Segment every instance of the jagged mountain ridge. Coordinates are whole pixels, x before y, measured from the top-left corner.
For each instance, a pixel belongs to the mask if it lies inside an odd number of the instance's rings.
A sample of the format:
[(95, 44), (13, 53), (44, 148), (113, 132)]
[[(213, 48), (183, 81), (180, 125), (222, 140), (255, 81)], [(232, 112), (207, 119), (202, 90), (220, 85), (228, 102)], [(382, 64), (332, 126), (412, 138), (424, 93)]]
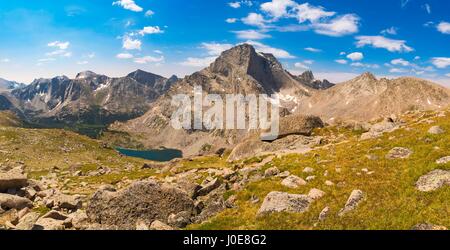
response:
[(11, 81), (1, 78), (0, 79), (0, 92), (5, 91), (9, 91), (20, 88), (26, 86), (25, 84), (16, 82), (17, 81)]
[[(150, 103), (166, 91), (177, 79), (175, 76), (169, 79), (140, 70), (138, 70), (125, 77), (117, 78), (112, 78), (89, 71), (81, 72), (72, 80), (65, 76), (60, 76), (49, 79), (36, 79), (29, 85), (12, 91), (11, 96), (19, 103), (17, 108), (23, 111), (27, 118), (38, 123), (43, 122), (80, 123), (107, 124), (119, 120), (125, 120), (133, 118), (143, 114), (148, 110)], [(150, 74), (152, 78), (145, 77)]]
[(312, 88), (317, 89), (323, 90), (326, 89), (333, 87), (335, 84), (331, 83), (327, 80), (325, 79), (321, 81), (316, 79), (315, 78), (312, 71), (309, 70), (302, 73), (302, 74), (298, 76), (294, 76), (296, 80)]

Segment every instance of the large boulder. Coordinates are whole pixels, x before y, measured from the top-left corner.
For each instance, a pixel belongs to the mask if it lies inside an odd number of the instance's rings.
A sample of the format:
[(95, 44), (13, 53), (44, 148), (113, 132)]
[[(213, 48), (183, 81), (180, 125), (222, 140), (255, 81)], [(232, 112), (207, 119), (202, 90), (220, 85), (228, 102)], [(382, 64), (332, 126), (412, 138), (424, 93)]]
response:
[(25, 215), (20, 219), (18, 224), (16, 225), (16, 229), (21, 230), (29, 230), (33, 229), (34, 226), (40, 216), (38, 213), (34, 212), (30, 212)]
[(293, 194), (283, 192), (273, 191), (268, 194), (265, 198), (257, 214), (259, 216), (272, 213), (279, 212), (283, 212), (302, 213), (307, 211), (311, 202), (311, 200), (307, 195)]
[(295, 114), (284, 117), (280, 119), (279, 128), (279, 132), (278, 139), (290, 135), (301, 135), (310, 136), (312, 132), (315, 128), (320, 128), (324, 127), (324, 123), (319, 117), (315, 116), (307, 116), (299, 114)]
[(436, 169), (423, 176), (420, 177), (416, 183), (416, 188), (420, 191), (425, 192), (429, 192), (434, 191), (444, 186), (445, 185), (450, 185), (450, 171), (446, 170)]
[(11, 188), (16, 189), (23, 187), (27, 185), (27, 177), (22, 172), (22, 170), (18, 169), (13, 169), (5, 173), (0, 172), (0, 192), (3, 192)]
[(399, 128), (399, 127), (392, 119), (388, 118), (381, 122), (376, 124), (372, 125), (368, 132), (362, 134), (361, 137), (362, 140), (370, 139), (379, 137), (384, 134), (382, 133), (387, 133), (392, 132)]
[(15, 209), (20, 210), (27, 207), (30, 208), (33, 206), (31, 201), (29, 199), (18, 196), (8, 194), (0, 193), (0, 208), (5, 209), (3, 210)]
[(138, 220), (151, 222), (155, 220), (159, 220), (166, 223), (170, 214), (177, 214), (181, 212), (192, 212), (194, 207), (194, 203), (187, 193), (179, 189), (167, 184), (160, 184), (153, 180), (136, 182), (132, 184), (127, 188), (117, 192), (113, 192), (106, 190), (98, 190), (91, 198), (88, 205), (86, 213), (91, 221), (100, 224), (116, 226), (123, 229), (134, 229)]
[(280, 183), (284, 186), (291, 188), (297, 188), (300, 186), (306, 185), (307, 184), (306, 181), (299, 177), (294, 175), (291, 175), (287, 177)]

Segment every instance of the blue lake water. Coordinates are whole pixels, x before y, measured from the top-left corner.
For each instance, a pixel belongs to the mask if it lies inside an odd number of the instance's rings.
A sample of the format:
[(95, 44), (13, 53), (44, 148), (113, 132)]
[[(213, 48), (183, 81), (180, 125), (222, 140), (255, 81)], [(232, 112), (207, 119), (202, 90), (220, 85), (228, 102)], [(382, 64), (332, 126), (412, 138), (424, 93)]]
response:
[(121, 148), (116, 148), (117, 151), (122, 154), (127, 156), (145, 159), (148, 160), (156, 161), (161, 162), (169, 161), (176, 158), (182, 158), (182, 151), (175, 149), (170, 149), (162, 148), (164, 149), (146, 150), (136, 150)]

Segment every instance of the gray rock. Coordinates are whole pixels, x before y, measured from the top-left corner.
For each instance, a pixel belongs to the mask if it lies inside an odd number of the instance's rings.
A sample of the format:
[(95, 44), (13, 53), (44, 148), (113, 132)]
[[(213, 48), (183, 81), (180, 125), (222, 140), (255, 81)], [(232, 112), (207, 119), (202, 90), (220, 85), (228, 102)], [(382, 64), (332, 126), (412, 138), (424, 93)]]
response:
[(122, 229), (134, 229), (138, 219), (146, 221), (152, 221), (156, 220), (167, 221), (170, 214), (176, 214), (183, 211), (193, 211), (194, 207), (194, 203), (187, 193), (173, 186), (166, 184), (160, 184), (153, 180), (135, 182), (125, 189), (117, 192), (112, 192), (100, 190), (95, 193), (90, 200), (86, 212), (91, 222), (107, 225), (117, 226)]
[(268, 194), (265, 198), (257, 214), (259, 216), (272, 213), (279, 212), (285, 212), (302, 213), (307, 211), (309, 207), (311, 201), (309, 197), (305, 195), (295, 194), (289, 194), (289, 193), (273, 191)]
[(33, 206), (31, 201), (29, 199), (13, 195), (0, 193), (0, 207), (5, 210), (14, 209), (20, 210), (26, 207), (30, 208)]
[(435, 126), (431, 127), (428, 131), (429, 134), (433, 134), (436, 135), (445, 133), (445, 129), (444, 131), (440, 126)]
[(63, 220), (58, 220), (50, 218), (39, 218), (36, 222), (34, 226), (33, 225), (33, 230), (64, 230), (65, 228), (64, 223), (65, 225), (65, 221)]
[(342, 216), (351, 211), (357, 208), (357, 207), (360, 203), (364, 197), (364, 193), (360, 190), (353, 190), (344, 207), (344, 208), (339, 211), (338, 216)]
[(152, 222), (150, 226), (150, 230), (174, 230), (174, 228), (158, 220), (156, 220)]
[(63, 221), (67, 219), (68, 217), (68, 216), (58, 211), (53, 210), (46, 213), (46, 214), (41, 217), (44, 218), (49, 218), (57, 220), (63, 220)]
[(22, 217), (16, 227), (19, 230), (31, 230), (36, 222), (39, 218), (41, 216), (37, 213), (35, 212), (31, 212), (29, 213), (28, 213)]
[(266, 170), (264, 173), (264, 175), (266, 178), (278, 175), (280, 172), (280, 170), (276, 167), (272, 167), (267, 169)]
[(306, 181), (299, 177), (294, 175), (291, 175), (287, 177), (280, 183), (284, 186), (291, 188), (297, 188), (300, 186), (308, 184), (306, 182)]
[(28, 184), (26, 175), (23, 174), (21, 169), (17, 168), (16, 168), (6, 172), (0, 172), (0, 192), (3, 192), (8, 190), (9, 189), (18, 189), (23, 187), (27, 185)]
[(412, 227), (411, 230), (417, 230), (421, 231), (430, 230), (448, 230), (447, 227), (444, 226), (436, 225), (428, 223), (421, 223)]
[(308, 196), (309, 197), (313, 200), (316, 200), (322, 198), (326, 193), (324, 191), (314, 188), (309, 191)]
[(69, 218), (71, 218), (73, 228), (80, 230), (87, 229), (89, 226), (89, 221), (88, 217), (85, 212), (81, 210), (77, 210), (76, 212), (69, 214)]
[(190, 225), (191, 212), (182, 211), (182, 212), (175, 214), (173, 214), (169, 215), (168, 220), (168, 224), (175, 227), (182, 228), (186, 227), (189, 223)]
[(211, 181), (206, 183), (207, 184), (202, 185), (202, 188), (197, 192), (197, 196), (203, 196), (209, 193), (220, 186), (221, 184), (221, 183), (220, 179), (216, 178)]
[(285, 178), (289, 176), (290, 174), (290, 172), (288, 171), (284, 171), (280, 173), (276, 176), (280, 178)]
[(410, 157), (410, 156), (413, 152), (410, 150), (406, 148), (398, 147), (394, 147), (396, 148), (391, 149), (387, 155), (386, 156), (387, 159), (405, 159)]
[(314, 168), (309, 167), (305, 167), (307, 168), (304, 168), (303, 173), (313, 173), (315, 171)]
[(328, 216), (330, 211), (330, 209), (328, 206), (324, 208), (320, 213), (318, 217), (319, 222), (320, 221), (324, 221)]
[(82, 202), (79, 196), (75, 195), (71, 195), (61, 194), (53, 196), (54, 206), (56, 206), (63, 209), (74, 210), (81, 208), (82, 204)]
[(416, 188), (420, 191), (425, 192), (429, 192), (434, 191), (444, 186), (445, 185), (450, 185), (450, 171), (446, 170), (436, 169), (423, 176), (420, 177), (416, 183)]
[(436, 163), (439, 164), (446, 164), (450, 162), (450, 156), (445, 156), (447, 157), (443, 157), (437, 160)]

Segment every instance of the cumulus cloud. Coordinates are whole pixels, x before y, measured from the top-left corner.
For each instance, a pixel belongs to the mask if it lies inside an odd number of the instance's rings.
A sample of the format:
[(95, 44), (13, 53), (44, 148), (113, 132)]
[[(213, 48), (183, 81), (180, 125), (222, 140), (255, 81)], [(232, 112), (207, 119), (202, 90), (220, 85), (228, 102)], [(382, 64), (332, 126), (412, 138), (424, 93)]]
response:
[(398, 28), (394, 27), (389, 27), (391, 28), (388, 28), (384, 30), (383, 29), (380, 33), (384, 35), (390, 34), (388, 35), (395, 35), (397, 34)]
[(332, 19), (326, 22), (320, 23), (315, 23), (312, 25), (316, 33), (325, 35), (338, 37), (355, 33), (359, 32), (359, 22), (360, 18), (356, 15), (352, 14), (345, 14), (347, 15), (340, 16)]
[(136, 12), (140, 12), (143, 11), (143, 8), (137, 5), (134, 1), (135, 0), (120, 0), (112, 3), (113, 7), (115, 5), (123, 7), (125, 9)]
[(134, 57), (132, 54), (128, 53), (120, 53), (116, 55), (116, 58), (121, 59), (130, 59)]
[(383, 48), (391, 52), (410, 52), (414, 50), (414, 49), (406, 45), (406, 41), (402, 40), (397, 40), (386, 38), (382, 36), (358, 36), (356, 37), (357, 41), (356, 43), (357, 47), (363, 47), (367, 45), (369, 45), (375, 48)]
[(347, 60), (343, 59), (339, 59), (335, 60), (336, 63), (341, 64), (347, 64), (348, 63)]
[(305, 65), (304, 63), (298, 62), (294, 64), (295, 69), (296, 68), (305, 69), (309, 69), (309, 66)]
[(236, 23), (238, 19), (236, 18), (227, 18), (225, 21), (228, 23)]
[(391, 61), (391, 64), (394, 65), (409, 66), (411, 65), (411, 63), (401, 58), (397, 59), (395, 59)]
[(201, 48), (206, 49), (208, 54), (211, 55), (215, 55), (215, 56), (219, 55), (224, 51), (229, 49), (233, 47), (233, 45), (231, 44), (225, 44), (217, 43), (211, 42), (213, 43), (203, 43), (201, 44)]
[(348, 53), (347, 58), (353, 61), (359, 61), (363, 59), (364, 57), (363, 53), (359, 52), (355, 52), (350, 54), (349, 55)]
[(450, 67), (450, 58), (444, 57), (433, 57), (431, 61), (433, 65), (434, 65), (438, 68), (443, 69), (448, 67), (449, 65)]
[(249, 13), (248, 16), (241, 19), (243, 23), (248, 25), (260, 27), (264, 27), (265, 26), (267, 21), (264, 18), (261, 14), (253, 13)]
[(296, 12), (296, 17), (300, 23), (307, 21), (314, 22), (316, 22), (324, 18), (335, 16), (336, 12), (332, 12), (326, 11), (322, 7), (318, 6), (320, 7), (313, 6), (308, 3), (303, 3), (305, 4), (298, 5), (294, 8)]
[(56, 47), (60, 49), (61, 50), (65, 50), (69, 47), (70, 43), (71, 42), (67, 42), (53, 41), (55, 42), (51, 42), (47, 44), (49, 48), (50, 47)]
[(240, 31), (234, 31), (234, 32), (237, 36), (237, 38), (245, 40), (260, 40), (266, 38), (270, 38), (271, 36), (262, 32), (255, 30), (244, 30)]
[(157, 26), (147, 26), (145, 27), (141, 30), (138, 33), (142, 36), (146, 35), (147, 34), (160, 34), (165, 32), (159, 28), (161, 27)]
[(445, 34), (450, 34), (450, 23), (446, 22), (442, 22), (437, 25), (437, 30), (442, 33)]
[(149, 17), (154, 15), (155, 13), (151, 10), (147, 10), (145, 13), (145, 17)]
[(137, 39), (133, 39), (129, 37), (124, 37), (123, 40), (123, 48), (127, 50), (140, 50), (141, 48), (142, 43), (141, 41)]
[(135, 58), (134, 61), (135, 63), (142, 64), (152, 63), (163, 62), (164, 60), (164, 56), (155, 57), (151, 56), (145, 56), (143, 57)]
[(260, 5), (261, 10), (267, 13), (276, 19), (287, 15), (288, 9), (289, 7), (293, 7), (297, 6), (297, 3), (291, 0), (272, 0), (271, 2), (267, 2)]
[(257, 51), (265, 53), (273, 54), (275, 57), (283, 59), (291, 59), (296, 57), (292, 55), (288, 52), (282, 49), (271, 47), (267, 45), (263, 44), (259, 42), (249, 40), (249, 41), (244, 42), (246, 43), (254, 46)]
[(211, 57), (197, 58), (193, 57), (189, 57), (184, 61), (180, 63), (180, 64), (184, 66), (195, 67), (206, 67), (210, 65), (216, 58), (217, 57), (213, 56)]
[(250, 0), (244, 0), (240, 1), (230, 2), (227, 4), (231, 7), (236, 9), (242, 7), (240, 6), (245, 5), (251, 7), (253, 4), (254, 3)]

